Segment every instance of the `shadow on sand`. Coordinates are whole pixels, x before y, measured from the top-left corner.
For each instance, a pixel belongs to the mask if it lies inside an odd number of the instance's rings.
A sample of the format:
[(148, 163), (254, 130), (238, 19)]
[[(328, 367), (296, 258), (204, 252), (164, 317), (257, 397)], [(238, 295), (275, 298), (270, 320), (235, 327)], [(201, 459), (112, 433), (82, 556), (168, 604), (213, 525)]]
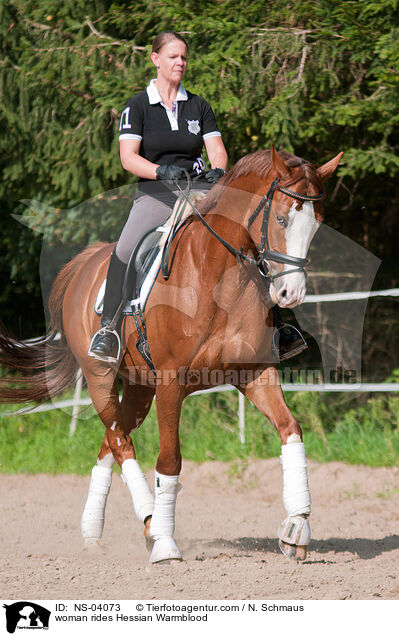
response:
[[(355, 555), (361, 559), (371, 559), (384, 553), (390, 552), (399, 548), (399, 535), (391, 535), (380, 539), (354, 538), (350, 539), (338, 538), (331, 538), (324, 540), (320, 540), (312, 539), (309, 548), (309, 555), (313, 561), (316, 553), (320, 555), (330, 553), (349, 553)], [(210, 547), (220, 548), (222, 550), (238, 550), (247, 552), (268, 553), (280, 553), (277, 539), (246, 537), (241, 537), (233, 541), (229, 541), (224, 539), (217, 539), (206, 544)]]

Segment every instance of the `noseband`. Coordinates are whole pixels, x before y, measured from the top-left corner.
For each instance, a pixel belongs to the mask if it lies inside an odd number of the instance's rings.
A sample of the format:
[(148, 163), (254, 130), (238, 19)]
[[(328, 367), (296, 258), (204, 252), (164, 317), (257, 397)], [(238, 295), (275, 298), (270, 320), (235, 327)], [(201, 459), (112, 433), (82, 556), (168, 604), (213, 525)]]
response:
[[(260, 213), (263, 207), (263, 217), (261, 229), (261, 240), (256, 264), (261, 275), (273, 282), (273, 280), (284, 275), (296, 272), (305, 272), (305, 268), (308, 263), (308, 259), (293, 256), (271, 250), (269, 242), (268, 233), (272, 203), (275, 191), (277, 190), (290, 197), (302, 201), (320, 201), (325, 196), (322, 192), (315, 196), (307, 195), (303, 195), (282, 186), (278, 186), (278, 178), (275, 178), (268, 191), (252, 214), (248, 222), (248, 231)], [(297, 266), (292, 269), (273, 275), (268, 261)]]
[[(301, 201), (320, 201), (325, 196), (322, 192), (315, 196), (303, 195), (282, 186), (278, 186), (278, 178), (275, 178), (270, 187), (266, 195), (264, 195), (259, 204), (250, 217), (247, 228), (248, 232), (251, 226), (258, 216), (263, 208), (263, 217), (261, 231), (261, 240), (257, 258), (254, 259), (243, 253), (243, 248), (238, 250), (226, 241), (210, 226), (197, 208), (189, 198), (187, 193), (179, 185), (177, 180), (175, 184), (183, 197), (190, 205), (194, 212), (212, 235), (227, 249), (236, 257), (238, 262), (246, 262), (257, 267), (261, 276), (271, 282), (275, 279), (284, 275), (296, 272), (305, 272), (305, 267), (308, 263), (308, 259), (293, 256), (279, 252), (270, 250), (270, 246), (268, 236), (268, 231), (273, 197), (276, 190), (294, 199)], [(268, 261), (270, 261), (297, 266), (290, 270), (273, 275)], [(187, 172), (186, 174), (188, 185), (187, 189), (190, 190), (190, 178)]]

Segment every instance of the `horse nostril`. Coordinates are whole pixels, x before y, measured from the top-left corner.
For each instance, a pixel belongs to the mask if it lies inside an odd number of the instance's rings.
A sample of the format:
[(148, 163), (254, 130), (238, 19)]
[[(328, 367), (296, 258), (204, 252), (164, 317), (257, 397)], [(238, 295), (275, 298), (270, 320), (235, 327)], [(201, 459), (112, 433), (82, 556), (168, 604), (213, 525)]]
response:
[(284, 289), (281, 293), (281, 297), (283, 298), (286, 297), (287, 293), (288, 292)]

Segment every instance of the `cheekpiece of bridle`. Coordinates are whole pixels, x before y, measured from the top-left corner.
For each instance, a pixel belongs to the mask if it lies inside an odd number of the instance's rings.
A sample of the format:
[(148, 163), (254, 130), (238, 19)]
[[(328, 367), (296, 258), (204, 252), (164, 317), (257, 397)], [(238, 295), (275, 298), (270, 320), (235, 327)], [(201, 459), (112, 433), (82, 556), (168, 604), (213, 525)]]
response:
[[(261, 229), (261, 239), (256, 265), (261, 275), (271, 281), (279, 277), (296, 272), (305, 272), (305, 268), (308, 263), (308, 259), (293, 256), (283, 253), (271, 250), (269, 245), (268, 232), (273, 197), (276, 190), (292, 198), (302, 202), (309, 201), (320, 201), (324, 196), (323, 191), (314, 196), (308, 195), (303, 195), (282, 186), (278, 185), (278, 178), (275, 178), (270, 187), (267, 193), (261, 200), (249, 219), (247, 229), (249, 230), (251, 226), (258, 216), (263, 208), (263, 217)], [(293, 268), (273, 275), (268, 261), (296, 266)]]
[[(235, 256), (238, 262), (251, 264), (256, 266), (261, 276), (271, 282), (275, 279), (284, 275), (296, 272), (305, 272), (305, 268), (308, 263), (308, 259), (293, 256), (283, 253), (271, 250), (268, 237), (268, 230), (273, 197), (276, 190), (292, 198), (302, 202), (309, 201), (320, 201), (324, 196), (323, 191), (314, 196), (301, 194), (279, 185), (276, 177), (272, 183), (268, 191), (263, 197), (249, 219), (247, 228), (248, 232), (251, 226), (263, 209), (263, 217), (261, 229), (261, 240), (256, 259), (250, 257), (243, 253), (243, 248), (238, 250), (226, 241), (210, 226), (197, 208), (189, 198), (188, 193), (190, 190), (190, 176), (186, 172), (187, 182), (187, 187), (185, 191), (181, 188), (177, 182), (175, 184), (183, 197), (190, 205), (194, 212), (212, 235)], [(294, 265), (294, 268), (274, 275), (271, 272), (271, 268), (268, 261), (284, 264)]]

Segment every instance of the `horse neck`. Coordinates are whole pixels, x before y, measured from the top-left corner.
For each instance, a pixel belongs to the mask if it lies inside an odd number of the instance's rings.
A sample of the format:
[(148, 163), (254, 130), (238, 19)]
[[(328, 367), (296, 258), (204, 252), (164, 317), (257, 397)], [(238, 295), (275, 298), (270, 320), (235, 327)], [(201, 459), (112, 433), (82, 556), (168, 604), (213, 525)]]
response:
[(275, 176), (274, 170), (270, 170), (266, 178), (261, 178), (255, 175), (246, 175), (236, 179), (226, 186), (224, 186), (224, 191), (214, 207), (207, 213), (206, 218), (209, 225), (223, 237), (227, 241), (237, 249), (241, 249), (241, 247), (253, 249), (255, 248), (253, 241), (248, 231), (248, 223), (250, 216), (258, 204), (260, 200), (267, 192)]

